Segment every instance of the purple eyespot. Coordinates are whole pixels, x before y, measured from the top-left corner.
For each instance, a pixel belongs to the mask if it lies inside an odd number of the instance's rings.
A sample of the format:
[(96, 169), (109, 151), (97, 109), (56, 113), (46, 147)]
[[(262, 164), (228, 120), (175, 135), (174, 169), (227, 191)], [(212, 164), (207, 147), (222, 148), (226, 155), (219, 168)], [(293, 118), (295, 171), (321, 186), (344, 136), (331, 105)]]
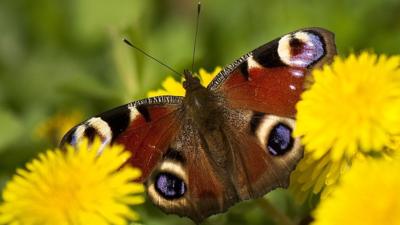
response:
[[(298, 66), (306, 67), (307, 66), (318, 60), (323, 56), (324, 52), (323, 44), (322, 43), (319, 37), (313, 34), (309, 33), (308, 34), (308, 40), (302, 40), (295, 38), (290, 41), (291, 43), (292, 51), (292, 55), (291, 59), (292, 63)], [(292, 42), (296, 42), (294, 46), (293, 47)]]
[(291, 135), (292, 131), (292, 129), (286, 125), (282, 123), (279, 123), (273, 127), (269, 135), (267, 142), (267, 148), (270, 153), (275, 156), (282, 155), (289, 151), (293, 146), (294, 140)]
[(186, 188), (185, 184), (182, 179), (173, 174), (165, 172), (161, 172), (156, 176), (155, 183), (155, 189), (163, 198), (171, 200), (181, 198), (185, 193), (186, 192)]
[(325, 52), (324, 44), (322, 38), (316, 34), (309, 32), (301, 31), (291, 35), (287, 35), (280, 39), (279, 43), (278, 52), (281, 60), (287, 65), (295, 67), (300, 67), (305, 68), (311, 65), (316, 62), (324, 56)]

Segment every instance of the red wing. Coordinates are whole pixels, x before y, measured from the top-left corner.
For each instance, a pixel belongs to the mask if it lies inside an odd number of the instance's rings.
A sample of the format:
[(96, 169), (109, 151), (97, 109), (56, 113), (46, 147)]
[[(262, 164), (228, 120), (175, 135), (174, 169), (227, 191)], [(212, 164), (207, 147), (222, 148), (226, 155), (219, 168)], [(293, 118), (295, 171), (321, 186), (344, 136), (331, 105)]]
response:
[[(220, 177), (228, 177), (230, 172), (225, 170), (218, 169), (214, 160), (210, 158), (209, 151), (212, 147), (202, 138), (204, 137), (190, 118), (183, 118), (181, 129), (168, 150), (155, 168), (147, 181), (147, 190), (149, 198), (159, 207), (166, 212), (189, 217), (193, 220), (198, 223), (210, 215), (226, 210), (230, 206), (235, 203), (238, 199), (235, 195), (233, 186), (224, 182)], [(225, 146), (218, 146), (219, 149)], [(167, 177), (170, 181), (165, 181)], [(167, 189), (168, 183), (170, 187)]]
[[(271, 153), (271, 148), (269, 140), (274, 134), (270, 131), (279, 124), (283, 124), (292, 130), (294, 125), (294, 120), (289, 118), (263, 114), (257, 115), (252, 115), (253, 127), (243, 127), (236, 125), (226, 128), (229, 132), (231, 145), (235, 147), (235, 169), (234, 174), (240, 178), (236, 182), (238, 185), (239, 192), (242, 200), (252, 198), (257, 198), (278, 187), (286, 188), (288, 186), (290, 173), (295, 167), (297, 163), (302, 157), (303, 151), (298, 138), (292, 140), (291, 145), (286, 149), (284, 153), (275, 155)], [(255, 116), (259, 118), (258, 122), (253, 120)], [(243, 115), (249, 112), (242, 111)]]
[(74, 145), (81, 139), (86, 137), (92, 140), (96, 134), (101, 137), (104, 144), (115, 143), (123, 144), (127, 150), (131, 151), (133, 156), (128, 160), (132, 166), (140, 168), (143, 174), (140, 180), (143, 181), (147, 178), (174, 138), (180, 125), (179, 118), (178, 120), (182, 98), (173, 96), (161, 96), (159, 97), (151, 98), (130, 103), (119, 107), (91, 118), (71, 129), (63, 138), (61, 145), (68, 143)]
[(228, 101), (231, 107), (250, 109), (254, 111), (269, 113), (282, 116), (293, 117), (295, 113), (295, 105), (299, 99), (304, 88), (307, 77), (311, 69), (319, 66), (326, 62), (330, 62), (336, 53), (333, 33), (320, 28), (312, 28), (295, 31), (256, 49), (222, 70), (207, 88), (221, 93)]

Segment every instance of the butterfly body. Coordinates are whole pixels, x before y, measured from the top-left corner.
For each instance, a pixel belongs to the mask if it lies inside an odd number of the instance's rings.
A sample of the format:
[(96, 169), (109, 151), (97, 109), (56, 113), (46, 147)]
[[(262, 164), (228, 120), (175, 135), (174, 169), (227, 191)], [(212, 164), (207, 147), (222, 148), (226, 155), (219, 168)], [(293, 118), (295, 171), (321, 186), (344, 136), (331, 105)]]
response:
[(183, 85), (186, 91), (186, 94), (183, 100), (183, 108), (188, 119), (193, 120), (197, 127), (204, 130), (205, 133), (208, 129), (210, 131), (216, 128), (222, 120), (217, 116), (221, 114), (221, 105), (223, 105), (222, 99), (217, 97), (214, 93), (205, 87), (201, 85), (200, 80), (191, 73), (189, 71), (185, 71), (186, 80)]
[(294, 128), (295, 105), (308, 82), (310, 70), (330, 61), (336, 52), (332, 33), (320, 28), (309, 28), (295, 31), (264, 45), (245, 55), (223, 69), (207, 87), (202, 86), (199, 79), (186, 70), (184, 85), (186, 96), (160, 96), (136, 101), (90, 118), (70, 130), (63, 139), (62, 143), (75, 144), (84, 137), (91, 139), (96, 135), (100, 136), (105, 144), (116, 143), (122, 144), (133, 154), (128, 163), (141, 169), (143, 174), (140, 180), (146, 184), (148, 195), (152, 202), (166, 212), (188, 217), (198, 223), (213, 214), (224, 211), (237, 202), (262, 196), (272, 189), (279, 187), (287, 187), (290, 173), (302, 156), (303, 152), (298, 138), (292, 138), (291, 133)]

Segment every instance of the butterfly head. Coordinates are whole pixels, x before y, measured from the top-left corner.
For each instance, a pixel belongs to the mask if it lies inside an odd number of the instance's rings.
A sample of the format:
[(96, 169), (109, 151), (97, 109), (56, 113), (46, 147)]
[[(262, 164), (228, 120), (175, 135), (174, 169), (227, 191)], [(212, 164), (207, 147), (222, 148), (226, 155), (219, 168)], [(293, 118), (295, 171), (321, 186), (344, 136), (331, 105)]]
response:
[(193, 92), (193, 91), (203, 87), (201, 84), (200, 79), (197, 77), (193, 75), (193, 73), (188, 70), (184, 70), (184, 75), (185, 81), (183, 82), (183, 86), (187, 92)]

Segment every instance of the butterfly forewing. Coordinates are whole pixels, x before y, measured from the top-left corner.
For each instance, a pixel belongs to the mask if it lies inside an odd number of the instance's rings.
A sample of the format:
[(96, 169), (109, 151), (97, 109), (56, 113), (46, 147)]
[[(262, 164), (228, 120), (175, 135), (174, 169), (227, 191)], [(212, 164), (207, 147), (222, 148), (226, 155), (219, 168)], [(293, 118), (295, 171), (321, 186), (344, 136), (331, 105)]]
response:
[(256, 111), (285, 116), (293, 117), (295, 113), (295, 105), (299, 99), (309, 78), (309, 74), (312, 69), (332, 60), (336, 52), (333, 33), (321, 28), (306, 28), (285, 35), (250, 52), (222, 70), (210, 84), (208, 88), (214, 91), (219, 92), (228, 100), (230, 105), (235, 108), (244, 108)]
[(87, 138), (92, 141), (95, 136), (99, 136), (103, 140), (103, 145), (116, 143), (121, 144), (128, 150), (132, 152), (132, 156), (129, 160), (129, 163), (136, 167), (140, 168), (142, 172), (142, 176), (140, 180), (145, 181), (154, 167), (160, 159), (177, 133), (180, 123), (182, 97), (172, 96), (161, 96), (133, 102), (116, 108), (93, 117), (71, 129), (63, 138), (61, 145), (68, 144), (74, 145), (83, 138)]

